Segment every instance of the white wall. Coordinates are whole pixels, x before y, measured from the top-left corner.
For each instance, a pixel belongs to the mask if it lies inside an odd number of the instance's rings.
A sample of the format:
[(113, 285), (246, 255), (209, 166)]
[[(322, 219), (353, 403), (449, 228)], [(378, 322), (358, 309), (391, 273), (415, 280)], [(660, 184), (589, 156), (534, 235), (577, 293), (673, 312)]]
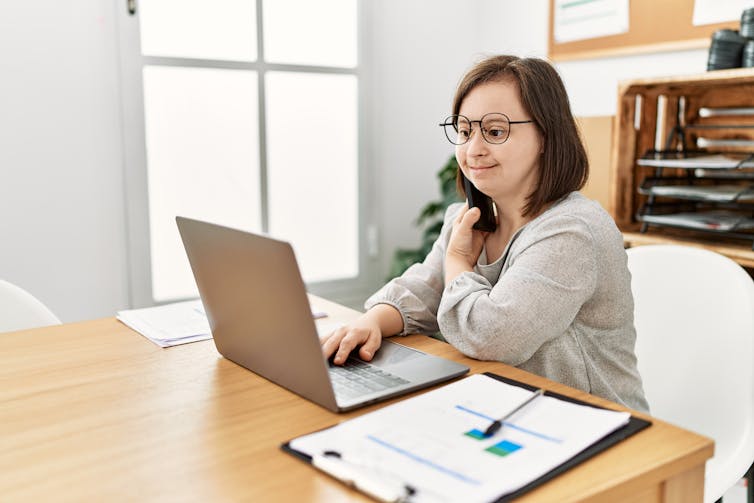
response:
[(670, 75), (695, 74), (706, 72), (707, 49), (692, 50), (598, 59), (563, 62), (556, 65), (566, 85), (574, 112), (578, 116), (594, 116), (615, 115), (617, 108), (617, 89), (619, 81)]
[(28, 289), (65, 321), (111, 315), (127, 303), (127, 273), (116, 45), (113, 3), (100, 0), (81, 0), (74, 2), (36, 0), (32, 2), (5, 2), (0, 17), (0, 60), (3, 64), (0, 85), (0, 277)]
[(459, 2), (452, 0), (381, 0), (377, 2), (365, 1), (370, 21), (368, 34), (371, 110), (367, 111), (371, 142), (369, 146), (370, 169), (375, 180), (377, 215), (381, 238), (379, 260), (380, 282), (386, 277), (394, 250), (398, 247), (414, 248), (421, 242), (421, 233), (414, 223), (421, 209), (428, 201), (439, 199), (437, 172), (454, 152), (438, 125), (450, 112), (454, 91), (464, 72), (477, 61), (490, 54), (511, 53), (532, 56), (546, 55), (547, 0), (523, 1), (478, 0), (474, 2)]
[[(117, 39), (114, 8), (123, 8), (123, 1), (83, 0), (65, 3), (52, 0), (5, 3), (0, 21), (0, 53), (3, 62), (0, 94), (0, 277), (21, 285), (42, 300), (65, 321), (112, 315), (116, 310), (128, 307), (127, 246), (123, 181)], [(372, 188), (370, 196), (380, 233), (379, 282), (387, 273), (393, 250), (398, 246), (416, 246), (421, 238), (413, 223), (422, 205), (440, 195), (435, 175), (453, 151), (437, 125), (449, 112), (454, 88), (465, 70), (486, 53), (512, 53), (527, 56), (546, 56), (547, 45), (548, 0), (478, 0), (470, 3), (451, 0), (364, 0), (363, 5), (368, 17), (365, 73), (372, 98), (366, 111), (368, 166)], [(645, 76), (701, 72), (705, 68), (706, 50), (568, 62), (557, 65), (567, 83), (576, 115), (607, 115), (615, 113), (617, 80)]]
[(475, 13), (466, 3), (449, 0), (382, 0), (364, 2), (369, 23), (366, 43), (370, 60), (368, 65), (369, 91), (372, 97), (367, 119), (370, 141), (368, 146), (369, 168), (375, 184), (378, 225), (380, 231), (379, 282), (385, 279), (393, 251), (397, 246), (416, 247), (421, 240), (414, 223), (423, 205), (439, 197), (439, 185), (435, 175), (454, 151), (438, 125), (450, 113), (452, 96), (457, 82), (469, 63), (469, 56), (475, 48)]

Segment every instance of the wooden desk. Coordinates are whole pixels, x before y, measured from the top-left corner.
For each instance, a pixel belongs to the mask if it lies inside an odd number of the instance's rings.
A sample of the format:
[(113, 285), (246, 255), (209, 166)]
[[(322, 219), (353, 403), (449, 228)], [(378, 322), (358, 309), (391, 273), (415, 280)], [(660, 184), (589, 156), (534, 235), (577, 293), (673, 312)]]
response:
[[(337, 502), (370, 500), (278, 449), (281, 442), (374, 409), (378, 405), (338, 416), (277, 386), (219, 356), (210, 340), (162, 350), (113, 318), (0, 334), (0, 493), (4, 501), (273, 501)], [(704, 465), (713, 452), (712, 440), (656, 420), (650, 427), (519, 499), (525, 502), (582, 501), (683, 502), (702, 501)], [(503, 364), (470, 360), (446, 344), (427, 337), (413, 336), (400, 340), (408, 345), (468, 364), (474, 372), (491, 371), (598, 404), (620, 408), (600, 399)], [(328, 302), (316, 300), (334, 318), (349, 319), (355, 312)]]

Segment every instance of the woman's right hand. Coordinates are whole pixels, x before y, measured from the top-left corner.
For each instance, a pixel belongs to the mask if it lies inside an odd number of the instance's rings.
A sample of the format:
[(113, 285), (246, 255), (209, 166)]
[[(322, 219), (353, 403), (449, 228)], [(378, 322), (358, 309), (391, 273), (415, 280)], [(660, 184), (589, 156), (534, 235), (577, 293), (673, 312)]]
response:
[(333, 355), (333, 363), (340, 365), (344, 364), (349, 354), (359, 345), (358, 357), (365, 361), (371, 361), (381, 344), (383, 336), (394, 335), (402, 331), (403, 325), (402, 318), (398, 310), (388, 304), (378, 304), (349, 324), (342, 326), (320, 339), (324, 356), (328, 358)]
[(469, 272), (473, 271), (483, 249), (488, 233), (473, 229), (473, 225), (478, 221), (481, 215), (479, 208), (475, 207), (468, 208), (468, 202), (461, 210), (454, 221), (445, 257), (445, 281), (446, 285), (450, 283), (460, 274), (465, 271)]
[(363, 315), (353, 322), (338, 328), (320, 340), (325, 357), (329, 358), (333, 354), (333, 364), (341, 365), (345, 362), (348, 356), (357, 346), (361, 346), (358, 355), (362, 360), (370, 361), (381, 345), (382, 333), (378, 323)]

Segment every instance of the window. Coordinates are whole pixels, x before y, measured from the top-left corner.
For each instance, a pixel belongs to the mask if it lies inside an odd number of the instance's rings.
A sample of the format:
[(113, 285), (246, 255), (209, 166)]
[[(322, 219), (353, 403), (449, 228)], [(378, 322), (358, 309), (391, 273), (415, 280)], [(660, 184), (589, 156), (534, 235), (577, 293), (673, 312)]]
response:
[[(292, 242), (305, 281), (310, 285), (356, 283), (364, 273), (359, 192), (359, 90), (357, 0), (152, 0), (139, 3), (138, 26), (133, 27), (133, 19), (125, 19), (124, 70), (139, 80), (139, 94), (124, 90), (127, 172), (132, 263), (132, 305), (164, 302), (196, 296), (195, 286), (174, 221), (177, 214), (271, 235)], [(129, 121), (129, 111), (137, 106), (144, 114)]]

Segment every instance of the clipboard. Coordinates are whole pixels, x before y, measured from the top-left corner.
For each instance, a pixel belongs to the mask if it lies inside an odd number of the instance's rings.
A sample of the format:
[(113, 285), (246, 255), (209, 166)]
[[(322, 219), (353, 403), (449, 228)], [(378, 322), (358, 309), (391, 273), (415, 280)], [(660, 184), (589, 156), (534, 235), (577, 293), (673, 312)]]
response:
[[(496, 503), (508, 502), (541, 485), (614, 445), (626, 439), (651, 425), (651, 421), (645, 420), (631, 415), (629, 422), (625, 425), (552, 470), (518, 490), (505, 495), (498, 499)], [(598, 408), (603, 408), (586, 402), (554, 392), (546, 391), (544, 396), (551, 396), (567, 402)], [(495, 374), (487, 372), (486, 375), (500, 381), (530, 390), (536, 389), (534, 386)]]
[[(627, 423), (612, 432), (584, 449), (564, 462), (516, 490), (503, 494), (499, 498), (492, 500), (498, 503), (509, 502), (589, 459), (599, 453), (628, 438), (651, 425), (650, 421), (631, 415)], [(353, 480), (349, 480), (341, 474), (330, 472), (319, 465), (318, 467), (335, 478), (364, 492), (378, 500), (385, 501), (411, 501), (412, 486), (405, 485), (405, 493), (399, 494), (393, 491), (361, 486)], [(534, 386), (492, 373), (487, 372), (483, 375), (504, 383), (531, 391), (537, 390)], [(565, 402), (591, 407), (595, 409), (606, 409), (601, 407), (551, 391), (545, 391), (544, 396), (553, 397)], [(314, 462), (313, 457), (292, 447), (291, 440), (281, 445), (282, 450), (310, 464)], [(335, 425), (319, 431), (324, 431), (339, 425)]]

